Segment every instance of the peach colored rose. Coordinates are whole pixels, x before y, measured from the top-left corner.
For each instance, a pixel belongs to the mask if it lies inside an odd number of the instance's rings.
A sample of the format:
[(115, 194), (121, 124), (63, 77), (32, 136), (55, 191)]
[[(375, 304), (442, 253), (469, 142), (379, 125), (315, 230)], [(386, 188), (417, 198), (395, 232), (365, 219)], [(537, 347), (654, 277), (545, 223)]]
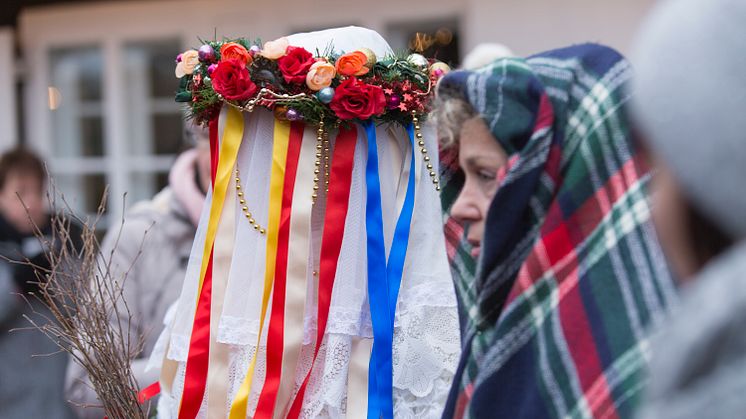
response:
[(367, 74), (370, 69), (366, 65), (368, 61), (368, 58), (364, 52), (360, 51), (354, 51), (354, 52), (345, 54), (339, 57), (336, 62), (336, 67), (337, 73), (346, 76), (358, 76)]
[(233, 42), (229, 42), (222, 45), (220, 49), (221, 60), (238, 59), (244, 62), (247, 66), (251, 64), (253, 60), (247, 49), (243, 46), (237, 43)]
[(278, 59), (286, 54), (289, 44), (289, 40), (285, 36), (274, 41), (270, 41), (265, 43), (263, 48), (259, 55), (261, 55), (268, 59), (274, 60)]
[(309, 88), (314, 91), (318, 91), (326, 87), (330, 86), (336, 74), (336, 70), (333, 65), (325, 61), (318, 61), (312, 65), (306, 77), (306, 83)]
[(192, 75), (196, 66), (199, 62), (198, 52), (195, 50), (187, 50), (181, 54), (181, 61), (177, 65), (175, 70), (175, 74), (177, 78), (181, 78), (187, 75)]

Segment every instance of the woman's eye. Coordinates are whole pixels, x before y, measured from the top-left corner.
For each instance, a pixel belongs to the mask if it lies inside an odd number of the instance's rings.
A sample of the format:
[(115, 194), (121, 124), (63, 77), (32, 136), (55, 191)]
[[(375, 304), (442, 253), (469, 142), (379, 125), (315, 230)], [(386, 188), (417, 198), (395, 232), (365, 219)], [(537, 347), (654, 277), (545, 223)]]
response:
[(491, 181), (496, 179), (496, 173), (493, 171), (482, 169), (477, 172), (477, 174), (480, 180), (487, 181)]

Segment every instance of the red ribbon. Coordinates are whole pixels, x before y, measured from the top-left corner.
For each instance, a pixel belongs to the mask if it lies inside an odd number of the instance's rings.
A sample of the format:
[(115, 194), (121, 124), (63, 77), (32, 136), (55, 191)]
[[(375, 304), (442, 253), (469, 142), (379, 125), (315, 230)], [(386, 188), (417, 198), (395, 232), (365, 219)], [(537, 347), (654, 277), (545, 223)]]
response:
[[(160, 387), (160, 383), (156, 381), (140, 391), (137, 396), (138, 398), (138, 403), (143, 404), (155, 396), (159, 394), (161, 390)], [(108, 419), (108, 416), (104, 416), (104, 419)]]
[(156, 381), (140, 391), (138, 394), (138, 403), (142, 404), (149, 400), (160, 393), (160, 383)]
[(287, 278), (288, 246), (292, 202), (297, 170), (304, 130), (304, 123), (294, 122), (291, 126), (286, 163), (282, 202), (276, 259), (274, 287), (272, 295), (272, 306), (267, 338), (267, 363), (266, 376), (255, 414), (256, 418), (272, 418), (274, 411), (282, 370), (284, 334), (284, 316)]
[(354, 124), (350, 129), (340, 128), (334, 148), (330, 178), (331, 180), (327, 201), (321, 251), (320, 255), (317, 324), (317, 335), (311, 368), (306, 375), (288, 414), (288, 418), (295, 418), (299, 417), (307, 384), (321, 344), (323, 340), (328, 318), (331, 299), (335, 276), (344, 233), (345, 222), (349, 204), (349, 198), (357, 137), (357, 128)]
[[(211, 250), (201, 292), (197, 305), (190, 342), (185, 374), (184, 387), (178, 419), (193, 419), (198, 415), (206, 388), (209, 360), (212, 270), (214, 246)], [(214, 185), (219, 159), (218, 118), (214, 118), (209, 124), (212, 184)]]

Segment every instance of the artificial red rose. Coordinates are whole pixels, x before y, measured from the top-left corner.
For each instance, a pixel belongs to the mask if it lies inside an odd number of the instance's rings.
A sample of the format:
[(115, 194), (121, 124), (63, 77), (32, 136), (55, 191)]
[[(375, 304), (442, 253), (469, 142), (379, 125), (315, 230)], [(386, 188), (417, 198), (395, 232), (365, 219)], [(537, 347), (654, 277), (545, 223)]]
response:
[(250, 77), (249, 71), (242, 59), (232, 59), (220, 61), (216, 68), (212, 74), (212, 83), (214, 90), (228, 100), (247, 100), (253, 97), (257, 91), (257, 87)]
[(335, 90), (334, 98), (330, 104), (330, 107), (340, 119), (345, 120), (358, 119), (365, 120), (383, 113), (386, 105), (386, 99), (383, 91), (381, 87), (367, 84), (360, 81), (354, 77), (350, 77), (341, 83)]
[(304, 84), (306, 80), (307, 73), (309, 72), (310, 68), (316, 61), (311, 53), (301, 47), (297, 47), (289, 46), (286, 51), (286, 55), (282, 56), (277, 60), (278, 66), (284, 78), (287, 83)]

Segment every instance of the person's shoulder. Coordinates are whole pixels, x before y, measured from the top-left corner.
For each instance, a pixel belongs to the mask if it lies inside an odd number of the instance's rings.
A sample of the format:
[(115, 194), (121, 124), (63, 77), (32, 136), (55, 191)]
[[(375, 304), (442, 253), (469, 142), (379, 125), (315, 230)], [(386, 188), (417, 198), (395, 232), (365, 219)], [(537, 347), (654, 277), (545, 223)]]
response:
[(194, 227), (189, 220), (184, 217), (177, 209), (176, 197), (171, 188), (166, 187), (151, 199), (139, 202), (132, 206), (130, 210), (126, 212), (121, 228), (127, 232), (137, 231), (141, 234), (147, 230), (149, 236), (163, 236), (171, 239), (173, 235), (188, 234), (193, 234)]
[(137, 202), (125, 213), (125, 218), (147, 218), (154, 219), (168, 215), (170, 211), (170, 201), (175, 198), (173, 192), (168, 186), (155, 195), (153, 198)]

